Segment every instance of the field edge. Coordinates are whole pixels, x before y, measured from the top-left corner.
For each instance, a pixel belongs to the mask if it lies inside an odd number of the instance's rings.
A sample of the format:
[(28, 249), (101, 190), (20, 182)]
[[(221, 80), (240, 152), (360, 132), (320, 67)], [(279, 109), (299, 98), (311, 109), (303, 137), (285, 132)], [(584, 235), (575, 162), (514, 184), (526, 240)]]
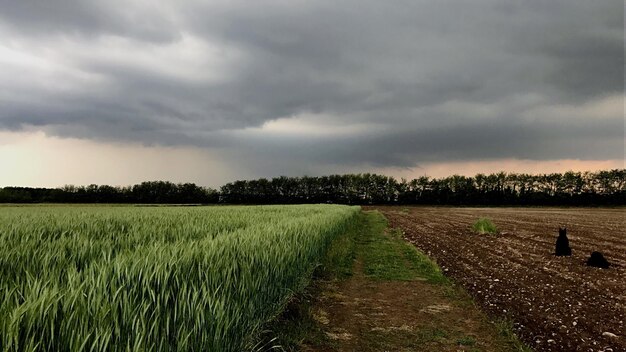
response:
[[(313, 310), (316, 298), (323, 294), (323, 287), (329, 284), (334, 285), (350, 278), (354, 273), (355, 265), (363, 265), (363, 270), (369, 281), (411, 281), (421, 278), (433, 285), (441, 286), (447, 297), (469, 307), (480, 309), (464, 289), (444, 274), (435, 261), (430, 258), (413, 245), (402, 238), (400, 231), (389, 227), (386, 217), (377, 210), (362, 210), (356, 217), (349, 230), (334, 241), (323, 263), (317, 266), (308, 285), (300, 292), (293, 296), (282, 313), (264, 327), (263, 339), (256, 345), (256, 351), (265, 351), (272, 350), (287, 351), (314, 350), (309, 346), (318, 346), (322, 351), (333, 350), (337, 347), (336, 343), (325, 334), (317, 312)], [(533, 352), (530, 348), (518, 339), (509, 320), (492, 320), (487, 323), (498, 333), (501, 342), (510, 347), (506, 351)], [(460, 346), (474, 343), (470, 337), (466, 340), (458, 339)], [(372, 238), (376, 231), (382, 229), (386, 235)], [(363, 232), (370, 237), (369, 243), (362, 243)], [(376, 216), (381, 221), (371, 223)], [(365, 254), (364, 264), (356, 262), (362, 260)]]

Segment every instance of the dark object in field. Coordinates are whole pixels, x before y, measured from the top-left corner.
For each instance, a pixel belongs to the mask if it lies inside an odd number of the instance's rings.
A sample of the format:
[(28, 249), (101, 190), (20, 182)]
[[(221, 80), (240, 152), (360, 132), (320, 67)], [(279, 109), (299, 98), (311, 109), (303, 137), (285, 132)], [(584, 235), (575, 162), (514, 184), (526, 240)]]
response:
[(559, 235), (557, 239), (556, 244), (555, 255), (558, 256), (571, 256), (572, 252), (572, 251), (569, 245), (569, 241), (566, 232), (566, 228), (559, 228)]
[(594, 251), (591, 255), (589, 259), (587, 261), (587, 265), (589, 266), (607, 269), (609, 268), (610, 264), (604, 257), (601, 252)]

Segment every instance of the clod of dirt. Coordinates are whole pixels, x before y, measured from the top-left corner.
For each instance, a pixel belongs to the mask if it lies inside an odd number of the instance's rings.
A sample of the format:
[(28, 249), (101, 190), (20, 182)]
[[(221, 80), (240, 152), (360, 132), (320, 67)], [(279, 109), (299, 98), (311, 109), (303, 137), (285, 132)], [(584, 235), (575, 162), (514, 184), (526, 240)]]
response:
[(608, 269), (610, 265), (610, 264), (604, 257), (601, 252), (594, 251), (591, 255), (589, 259), (587, 261), (587, 265), (593, 267), (601, 268), (604, 269)]

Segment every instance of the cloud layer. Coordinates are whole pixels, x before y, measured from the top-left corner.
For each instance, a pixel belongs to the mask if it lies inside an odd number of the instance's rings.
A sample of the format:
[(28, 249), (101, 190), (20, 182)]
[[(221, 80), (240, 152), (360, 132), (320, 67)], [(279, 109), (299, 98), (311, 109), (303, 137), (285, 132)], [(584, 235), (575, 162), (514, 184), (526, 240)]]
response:
[(326, 1), (155, 1), (0, 0), (0, 130), (41, 130), (50, 135), (89, 139), (106, 142), (129, 141), (162, 146), (190, 146), (209, 149), (228, 160), (254, 163), (265, 174), (301, 172), (311, 165), (371, 165), (377, 167), (410, 167), (429, 162), (502, 159), (552, 160), (557, 159), (607, 160), (624, 158), (624, 10), (622, 1), (557, 0), (553, 1), (406, 1), (384, 2), (371, 0)]

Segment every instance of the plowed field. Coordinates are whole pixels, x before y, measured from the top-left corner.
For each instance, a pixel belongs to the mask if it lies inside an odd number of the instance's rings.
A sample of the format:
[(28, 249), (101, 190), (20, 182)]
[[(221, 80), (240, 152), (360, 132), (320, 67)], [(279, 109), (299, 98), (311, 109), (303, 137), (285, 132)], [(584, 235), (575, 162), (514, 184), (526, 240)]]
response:
[[(626, 209), (498, 208), (479, 208), (379, 207), (392, 226), (403, 231), (404, 237), (437, 261), (447, 275), (463, 286), (486, 311), (495, 317), (511, 318), (518, 335), (537, 351), (626, 351)], [(566, 226), (573, 253), (572, 257), (555, 257), (553, 253), (559, 226)], [(500, 231), (499, 235), (478, 235), (471, 231), (471, 224), (481, 217), (487, 217), (497, 225)], [(613, 266), (608, 270), (586, 267), (585, 262), (591, 251), (601, 251)]]

